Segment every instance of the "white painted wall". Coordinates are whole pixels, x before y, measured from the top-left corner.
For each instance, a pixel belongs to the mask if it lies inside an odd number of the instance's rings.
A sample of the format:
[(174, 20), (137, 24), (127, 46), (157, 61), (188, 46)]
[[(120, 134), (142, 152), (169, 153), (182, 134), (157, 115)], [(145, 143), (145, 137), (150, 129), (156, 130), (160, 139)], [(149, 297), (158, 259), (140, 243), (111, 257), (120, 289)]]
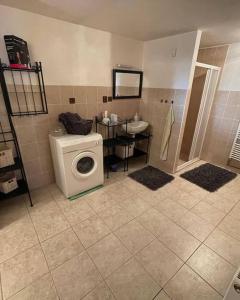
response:
[(198, 32), (194, 31), (195, 32), (186, 33), (150, 41), (144, 43), (144, 86), (154, 88), (188, 89), (189, 85), (189, 81), (192, 64), (195, 52), (194, 53)]
[(240, 43), (235, 43), (230, 45), (228, 51), (221, 78), (219, 86), (219, 90), (234, 91), (240, 91)]
[(100, 85), (111, 86), (111, 69), (116, 64), (125, 64), (134, 66), (138, 68), (142, 68), (143, 43), (139, 41), (129, 39), (106, 32), (79, 25), (73, 24), (55, 19), (0, 5), (0, 36), (1, 40), (0, 45), (0, 56), (3, 62), (8, 63), (7, 55), (3, 38), (3, 34), (13, 34), (22, 38), (28, 42), (31, 59), (31, 61), (39, 60), (43, 62), (45, 84), (53, 85)]

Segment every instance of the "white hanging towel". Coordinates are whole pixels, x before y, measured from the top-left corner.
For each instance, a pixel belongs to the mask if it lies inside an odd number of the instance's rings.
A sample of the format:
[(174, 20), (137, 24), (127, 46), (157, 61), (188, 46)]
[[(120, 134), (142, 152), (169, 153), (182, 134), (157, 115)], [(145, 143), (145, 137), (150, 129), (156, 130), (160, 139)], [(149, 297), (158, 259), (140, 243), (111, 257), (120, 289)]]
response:
[(173, 105), (171, 104), (168, 112), (164, 128), (162, 142), (161, 141), (160, 158), (162, 160), (167, 160), (167, 157), (169, 144), (171, 132), (171, 130), (175, 120), (174, 118), (174, 114)]

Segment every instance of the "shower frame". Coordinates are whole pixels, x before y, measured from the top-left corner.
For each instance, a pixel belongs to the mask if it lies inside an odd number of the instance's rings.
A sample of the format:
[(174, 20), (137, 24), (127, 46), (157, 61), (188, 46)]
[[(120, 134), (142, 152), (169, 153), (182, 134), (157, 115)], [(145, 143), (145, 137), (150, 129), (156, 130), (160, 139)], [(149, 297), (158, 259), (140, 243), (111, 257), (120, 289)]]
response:
[[(196, 69), (196, 67), (207, 68), (207, 73), (204, 85), (202, 97), (195, 128), (189, 156), (189, 160), (182, 164), (178, 165), (181, 149), (183, 138), (187, 117), (191, 96), (191, 90), (189, 96), (189, 100), (186, 104), (187, 106), (185, 115), (183, 119), (180, 134), (181, 138), (179, 139), (177, 153), (174, 168), (174, 172), (178, 171), (186, 167), (199, 160), (200, 160), (200, 156), (196, 157), (193, 157), (196, 150), (196, 146), (198, 141), (200, 131), (204, 114), (204, 110), (208, 101), (209, 107), (207, 113), (206, 121), (206, 125), (203, 131), (203, 137), (200, 146), (199, 152), (201, 155), (205, 134), (206, 136), (207, 124), (209, 119), (212, 106), (214, 98), (218, 85), (221, 68), (216, 66), (198, 62), (196, 62), (194, 68), (194, 72)], [(217, 71), (215, 80), (212, 80), (215, 72)], [(193, 81), (192, 84), (193, 86)]]

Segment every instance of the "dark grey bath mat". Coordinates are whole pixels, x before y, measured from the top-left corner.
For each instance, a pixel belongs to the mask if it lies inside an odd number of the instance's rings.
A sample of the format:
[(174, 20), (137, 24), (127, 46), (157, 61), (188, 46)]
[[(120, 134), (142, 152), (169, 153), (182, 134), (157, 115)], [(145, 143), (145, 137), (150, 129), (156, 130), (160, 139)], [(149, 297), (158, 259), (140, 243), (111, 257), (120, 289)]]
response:
[(174, 179), (174, 177), (158, 169), (151, 166), (147, 166), (128, 175), (131, 178), (147, 187), (152, 190), (156, 190), (161, 187), (170, 182)]
[(201, 187), (210, 192), (213, 192), (217, 190), (233, 179), (238, 175), (234, 173), (227, 170), (211, 164), (207, 163), (200, 166), (182, 174), (180, 176), (185, 179)]

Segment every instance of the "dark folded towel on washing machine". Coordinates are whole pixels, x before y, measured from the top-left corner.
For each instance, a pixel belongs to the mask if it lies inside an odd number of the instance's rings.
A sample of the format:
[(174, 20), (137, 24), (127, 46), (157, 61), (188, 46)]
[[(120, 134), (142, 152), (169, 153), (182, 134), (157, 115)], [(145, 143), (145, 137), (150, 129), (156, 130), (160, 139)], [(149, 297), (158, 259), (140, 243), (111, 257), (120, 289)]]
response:
[(68, 112), (66, 113), (61, 113), (59, 116), (59, 120), (64, 126), (68, 134), (85, 135), (89, 134), (91, 132), (92, 128), (93, 121), (91, 120), (83, 119), (76, 113), (72, 113)]

